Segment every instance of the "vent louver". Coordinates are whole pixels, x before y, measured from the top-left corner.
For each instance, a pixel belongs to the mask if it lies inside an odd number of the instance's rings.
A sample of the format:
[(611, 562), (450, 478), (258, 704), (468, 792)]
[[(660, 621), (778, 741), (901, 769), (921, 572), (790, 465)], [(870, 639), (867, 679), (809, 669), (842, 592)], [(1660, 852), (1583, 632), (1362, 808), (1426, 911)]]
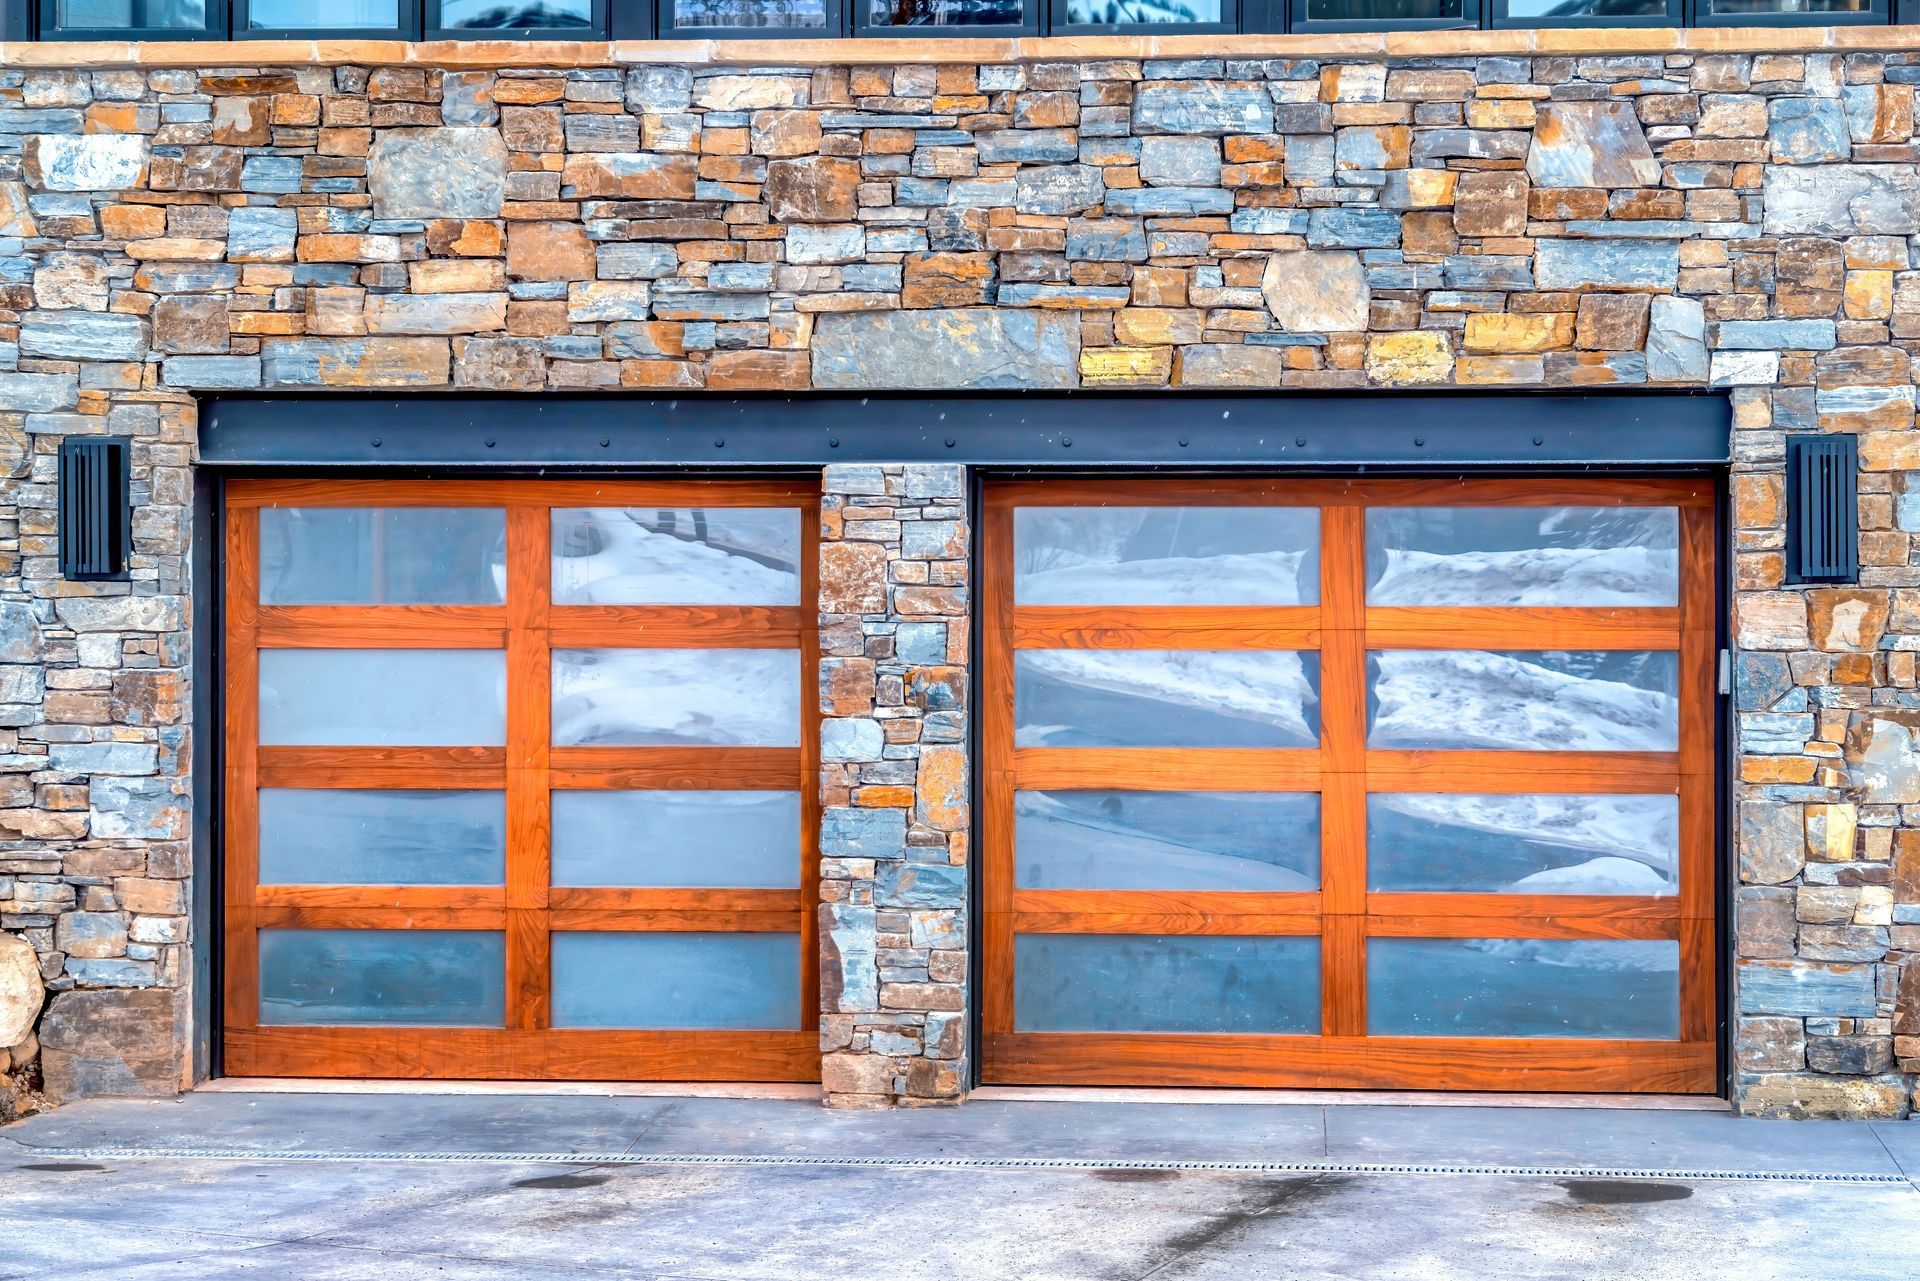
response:
[(130, 443), (124, 438), (68, 437), (61, 442), (58, 460), (57, 519), (60, 575), (71, 580), (113, 579), (125, 574), (131, 548), (130, 525)]
[(1793, 435), (1786, 437), (1787, 491), (1787, 581), (1795, 583), (1844, 583), (1858, 580), (1857, 439), (1851, 434), (1835, 435)]

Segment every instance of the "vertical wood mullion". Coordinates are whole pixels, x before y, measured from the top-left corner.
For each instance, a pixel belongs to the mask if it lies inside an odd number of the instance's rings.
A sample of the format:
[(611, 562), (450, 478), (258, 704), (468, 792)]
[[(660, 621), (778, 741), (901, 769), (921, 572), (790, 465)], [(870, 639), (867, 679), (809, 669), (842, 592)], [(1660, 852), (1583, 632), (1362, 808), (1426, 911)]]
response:
[[(259, 508), (232, 508), (225, 512), (225, 683), (226, 787), (224, 801), (224, 963), (222, 1003), (225, 1029), (250, 1030), (259, 1024), (258, 940), (255, 913), (258, 884), (258, 683)], [(229, 1070), (246, 1071), (245, 1063), (228, 1058)]]
[(1679, 678), (1680, 844), (1678, 872), (1680, 905), (1680, 1037), (1688, 1043), (1715, 1039), (1717, 1019), (1716, 865), (1717, 837), (1715, 798), (1717, 791), (1715, 715), (1717, 680), (1716, 512), (1712, 506), (1685, 506), (1680, 509), (1680, 627)]
[(522, 1029), (544, 1029), (550, 1022), (550, 942), (547, 917), (550, 877), (550, 799), (548, 774), (550, 730), (550, 511), (544, 504), (528, 501), (507, 508), (507, 717), (506, 811), (507, 817), (506, 898), (509, 916), (506, 938), (507, 1027)]
[(1363, 1036), (1366, 1028), (1365, 913), (1366, 909), (1365, 644), (1365, 508), (1356, 504), (1324, 506), (1321, 511), (1321, 584), (1323, 642), (1321, 651), (1322, 785), (1322, 1034), (1329, 1036)]

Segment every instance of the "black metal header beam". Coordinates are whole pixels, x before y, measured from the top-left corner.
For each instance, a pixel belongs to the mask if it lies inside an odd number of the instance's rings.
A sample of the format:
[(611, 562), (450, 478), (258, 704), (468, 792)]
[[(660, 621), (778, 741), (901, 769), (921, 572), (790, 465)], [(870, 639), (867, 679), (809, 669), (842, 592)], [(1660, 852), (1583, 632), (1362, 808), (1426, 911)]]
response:
[(1681, 393), (1594, 394), (1404, 393), (1189, 395), (1141, 392), (919, 396), (906, 394), (648, 398), (628, 396), (221, 396), (205, 403), (201, 430), (201, 462), (227, 468), (366, 466), (542, 468), (695, 466), (812, 467), (835, 462), (952, 462), (978, 466), (1140, 467), (1565, 466), (1685, 467), (1727, 462), (1732, 414), (1725, 396)]

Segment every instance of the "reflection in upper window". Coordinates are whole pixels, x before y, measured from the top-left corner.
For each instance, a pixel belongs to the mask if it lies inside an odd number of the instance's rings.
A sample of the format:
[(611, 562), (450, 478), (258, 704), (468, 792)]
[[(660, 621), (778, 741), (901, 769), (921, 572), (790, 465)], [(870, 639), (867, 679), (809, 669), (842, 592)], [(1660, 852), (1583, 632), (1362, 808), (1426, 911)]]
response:
[(1032, 889), (1075, 889), (1303, 892), (1319, 889), (1319, 796), (1315, 794), (1184, 791), (1035, 791), (1015, 793), (1016, 885)]
[(557, 509), (552, 513), (553, 601), (557, 604), (676, 604), (795, 605), (800, 598), (801, 511), (796, 508), (755, 509), (722, 507), (694, 509)]
[(517, 30), (589, 27), (593, 21), (591, 0), (441, 0), (439, 26), (445, 29), (479, 30), (510, 29)]
[(1020, 24), (1025, 18), (1023, 0), (870, 0), (869, 21), (875, 27), (946, 27)]
[(562, 745), (650, 745), (797, 746), (800, 726), (800, 667), (798, 651), (789, 649), (604, 649), (552, 650), (552, 742)]
[(672, 26), (677, 29), (727, 28), (757, 30), (825, 28), (828, 20), (825, 0), (671, 0)]
[(1710, 0), (1712, 15), (1720, 17), (1744, 15), (1769, 16), (1866, 13), (1872, 11), (1872, 0)]
[(206, 0), (59, 0), (57, 7), (57, 26), (69, 29), (193, 29), (206, 27)]
[(1378, 892), (1481, 892), (1527, 894), (1613, 894), (1667, 896), (1676, 893), (1679, 850), (1679, 807), (1676, 795), (1546, 795), (1375, 793), (1367, 796), (1367, 861), (1369, 889)]
[(1221, 0), (1069, 0), (1067, 21), (1073, 24), (1106, 25), (1193, 24), (1222, 23)]
[(1667, 0), (1508, 0), (1507, 17), (1512, 20), (1531, 19), (1564, 19), (1583, 18), (1600, 20), (1665, 16), (1668, 11)]
[(1318, 509), (1278, 507), (1086, 507), (1023, 507), (1015, 510), (1015, 601), (1023, 605), (1297, 605), (1317, 602)]
[(332, 0), (324, 4), (316, 4), (309, 0), (252, 0), (247, 7), (248, 28), (255, 30), (330, 30), (397, 28), (400, 22), (400, 0)]
[(1671, 507), (1377, 507), (1367, 511), (1369, 604), (1385, 606), (1672, 606), (1678, 599), (1678, 512)]
[(260, 513), (261, 603), (283, 605), (380, 604), (500, 604), (505, 597), (504, 511), (472, 508), (265, 508)]
[(1311, 21), (1389, 23), (1423, 21), (1462, 21), (1462, 0), (1308, 0), (1308, 17)]

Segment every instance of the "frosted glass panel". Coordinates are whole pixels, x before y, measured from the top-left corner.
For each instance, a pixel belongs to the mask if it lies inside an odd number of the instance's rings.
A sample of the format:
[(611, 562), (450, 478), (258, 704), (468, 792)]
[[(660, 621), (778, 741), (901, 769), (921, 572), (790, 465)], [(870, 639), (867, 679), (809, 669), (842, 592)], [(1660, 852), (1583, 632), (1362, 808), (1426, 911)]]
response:
[(341, 29), (397, 27), (399, 23), (399, 0), (325, 0), (324, 4), (310, 0), (251, 0), (247, 10), (249, 29)]
[(1319, 514), (1316, 509), (1244, 507), (1028, 507), (1015, 510), (1015, 601), (1027, 605), (1288, 605), (1316, 603)]
[(800, 664), (797, 650), (659, 649), (553, 650), (552, 661), (552, 732), (554, 744), (797, 746), (800, 714)]
[(504, 1022), (504, 936), (497, 932), (437, 930), (324, 930), (266, 929), (259, 932), (260, 1021), (264, 1025), (343, 1025), (502, 1026)]
[(1317, 652), (1271, 651), (1027, 650), (1015, 654), (1016, 745), (1027, 746), (1312, 747), (1318, 742)]
[(1016, 883), (1023, 888), (1048, 889), (1311, 891), (1319, 888), (1319, 797), (1315, 794), (1128, 791), (1020, 791), (1015, 796)]
[(1367, 825), (1369, 887), (1375, 891), (1432, 892), (1505, 892), (1521, 894), (1618, 894), (1660, 896), (1676, 894), (1679, 813), (1677, 797), (1669, 795), (1504, 795), (1370, 794)]
[(1678, 599), (1678, 512), (1671, 508), (1589, 507), (1433, 507), (1370, 509), (1367, 514), (1369, 602), (1380, 606), (1672, 606)]
[(259, 791), (259, 879), (262, 884), (500, 885), (504, 883), (505, 793), (494, 791), (364, 790), (264, 788)]
[(270, 604), (500, 604), (504, 599), (504, 512), (493, 509), (447, 508), (266, 508), (261, 511), (261, 601)]
[(205, 0), (60, 0), (57, 9), (59, 26), (81, 29), (199, 28), (205, 27)]
[(553, 599), (556, 604), (653, 604), (796, 605), (800, 599), (801, 512), (796, 509), (707, 508), (703, 509), (562, 509), (553, 511)]
[(797, 933), (681, 933), (555, 932), (551, 937), (553, 1026), (558, 1027), (713, 1029), (794, 1029), (800, 1026), (799, 987), (800, 953)]
[(1369, 747), (1387, 749), (1435, 748), (1594, 751), (1674, 751), (1678, 745), (1677, 657), (1673, 652), (1519, 651), (1378, 651), (1369, 655), (1370, 715)]
[(766, 791), (561, 791), (552, 792), (552, 884), (560, 886), (744, 887), (790, 888), (799, 884), (800, 799), (797, 793)]
[(1371, 1035), (1678, 1039), (1679, 957), (1676, 941), (1477, 939), (1405, 939), (1376, 937), (1367, 941), (1367, 1026)]
[(497, 650), (266, 649), (259, 652), (260, 740), (263, 744), (339, 745), (492, 746), (504, 744), (505, 654)]
[(1320, 940), (1302, 937), (1022, 934), (1015, 940), (1015, 1022), (1017, 1031), (1101, 1031), (1317, 1033), (1320, 1023)]
[(441, 0), (439, 27), (446, 29), (475, 30), (516, 29), (520, 30), (589, 27), (592, 21), (591, 0)]

